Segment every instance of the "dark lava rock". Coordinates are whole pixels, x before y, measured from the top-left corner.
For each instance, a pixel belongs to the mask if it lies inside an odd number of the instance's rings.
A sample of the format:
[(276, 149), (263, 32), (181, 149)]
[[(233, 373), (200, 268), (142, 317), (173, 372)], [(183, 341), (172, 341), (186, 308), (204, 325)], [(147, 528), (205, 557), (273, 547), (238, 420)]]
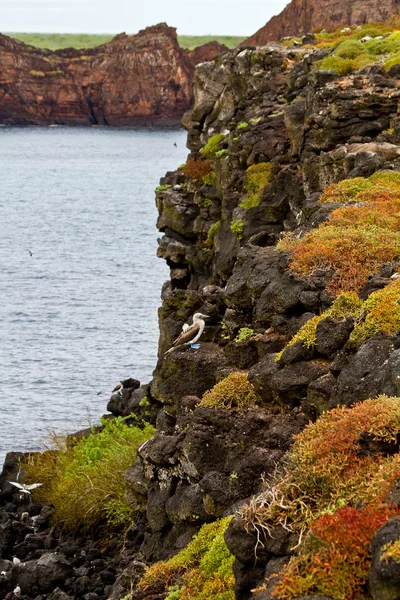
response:
[(357, 352), (341, 370), (330, 400), (330, 408), (340, 405), (352, 406), (356, 403), (378, 395), (383, 392), (386, 375), (386, 366), (390, 356), (394, 348), (393, 343), (393, 339), (387, 336), (379, 335), (365, 342), (361, 346)]
[(354, 322), (352, 318), (349, 318), (341, 320), (336, 320), (328, 317), (319, 322), (316, 329), (316, 343), (318, 352), (324, 356), (329, 357), (334, 355), (337, 351), (343, 347), (348, 340), (351, 333), (354, 327)]
[(302, 340), (290, 345), (285, 348), (279, 361), (281, 363), (285, 365), (289, 365), (297, 362), (310, 360), (314, 357), (315, 353), (313, 349), (309, 348), (304, 345)]
[(269, 382), (269, 387), (273, 395), (286, 404), (295, 406), (299, 404), (301, 400), (306, 399), (308, 385), (313, 381), (319, 378), (323, 375), (329, 372), (330, 362), (322, 359), (316, 359), (309, 361), (303, 361), (286, 366), (272, 375)]
[(251, 597), (257, 600), (276, 600), (276, 597), (273, 593), (274, 587), (278, 580), (279, 580), (279, 576), (289, 559), (289, 557), (282, 557), (278, 558), (272, 558), (267, 564), (263, 575), (264, 579), (261, 583), (266, 588)]
[(385, 545), (400, 539), (400, 518), (396, 517), (387, 521), (376, 533), (372, 541), (372, 560), (369, 577), (369, 585), (371, 594), (374, 600), (400, 600), (400, 564), (392, 559), (385, 559), (382, 555), (382, 550)]

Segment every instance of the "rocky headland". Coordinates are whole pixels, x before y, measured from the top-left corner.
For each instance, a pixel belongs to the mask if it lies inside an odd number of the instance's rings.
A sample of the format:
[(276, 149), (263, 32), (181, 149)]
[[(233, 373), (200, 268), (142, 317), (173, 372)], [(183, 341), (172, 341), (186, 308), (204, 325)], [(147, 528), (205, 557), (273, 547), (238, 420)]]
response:
[(72, 48), (55, 51), (37, 48), (0, 34), (0, 124), (11, 125), (100, 125), (123, 126), (143, 125), (155, 123), (176, 124), (192, 103), (192, 82), (195, 65), (199, 62), (212, 59), (226, 48), (215, 42), (191, 51), (181, 49), (177, 41), (176, 30), (163, 24), (146, 29), (133, 36), (122, 34), (116, 36), (110, 42), (95, 48), (78, 50)]
[(397, 0), (292, 0), (279, 15), (275, 16), (263, 27), (245, 41), (243, 45), (250, 45), (261, 46), (286, 36), (300, 36), (310, 32), (325, 30), (332, 31), (341, 26), (358, 25), (387, 21), (399, 14), (399, 6)]
[[(196, 67), (193, 109), (184, 116), (189, 152), (186, 164), (162, 178), (157, 191), (159, 254), (170, 265), (170, 280), (163, 285), (160, 318), (159, 358), (152, 381), (144, 386), (134, 379), (125, 380), (113, 391), (102, 429), (85, 433), (42, 455), (8, 455), (0, 481), (0, 595), (35, 600), (187, 600), (248, 600), (395, 600), (400, 598), (400, 390), (400, 276), (400, 114), (400, 33), (384, 25), (319, 36), (301, 46), (291, 44), (239, 49)], [(210, 316), (198, 349), (183, 347), (164, 354), (196, 311)], [(29, 494), (12, 483), (43, 484)]]

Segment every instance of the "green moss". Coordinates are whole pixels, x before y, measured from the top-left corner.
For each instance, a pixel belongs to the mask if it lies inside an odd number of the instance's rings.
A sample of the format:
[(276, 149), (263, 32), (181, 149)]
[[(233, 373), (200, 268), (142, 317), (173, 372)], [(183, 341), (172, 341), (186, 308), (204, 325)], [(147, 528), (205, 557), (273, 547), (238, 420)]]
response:
[(168, 184), (164, 184), (162, 185), (161, 185), (156, 188), (156, 192), (159, 192), (167, 190), (171, 188), (172, 186)]
[(246, 174), (244, 188), (246, 193), (245, 197), (240, 204), (240, 207), (247, 209), (254, 208), (259, 206), (263, 192), (266, 186), (271, 180), (273, 165), (270, 163), (261, 163), (251, 166), (247, 169)]
[(35, 77), (39, 77), (41, 78), (46, 76), (45, 72), (41, 71), (33, 70), (31, 70), (29, 71), (30, 75), (31, 75)]
[(220, 148), (221, 143), (224, 141), (225, 137), (223, 133), (219, 133), (212, 136), (201, 150), (201, 154), (205, 157), (209, 159), (214, 157), (216, 153)]
[(237, 130), (243, 130), (247, 128), (248, 128), (249, 124), (246, 122), (240, 122), (237, 126)]
[(208, 208), (212, 206), (212, 200), (210, 198), (206, 198), (202, 201), (201, 206), (203, 208)]
[(206, 240), (205, 245), (206, 249), (210, 249), (212, 248), (214, 243), (214, 239), (218, 232), (221, 224), (221, 220), (219, 220), (214, 223), (213, 223), (208, 231)]
[(215, 171), (212, 170), (212, 171), (203, 176), (201, 180), (203, 185), (210, 186), (211, 186), (215, 185), (216, 181), (216, 175)]
[(243, 342), (248, 340), (255, 336), (255, 332), (254, 330), (250, 328), (245, 327), (240, 329), (237, 335), (234, 340), (236, 342)]
[(244, 225), (243, 221), (239, 220), (235, 220), (237, 221), (233, 221), (230, 225), (230, 228), (232, 232), (236, 237), (239, 241), (243, 238), (244, 230)]
[(259, 117), (254, 117), (249, 120), (251, 121), (249, 121), (252, 126), (254, 126), (258, 124), (262, 121), (262, 117), (261, 116)]
[(228, 149), (223, 149), (221, 150), (220, 150), (215, 153), (215, 157), (217, 158), (221, 158), (229, 154), (229, 153)]
[(46, 74), (46, 75), (51, 76), (64, 76), (65, 74), (63, 70), (59, 69), (56, 70), (50, 71), (49, 70)]

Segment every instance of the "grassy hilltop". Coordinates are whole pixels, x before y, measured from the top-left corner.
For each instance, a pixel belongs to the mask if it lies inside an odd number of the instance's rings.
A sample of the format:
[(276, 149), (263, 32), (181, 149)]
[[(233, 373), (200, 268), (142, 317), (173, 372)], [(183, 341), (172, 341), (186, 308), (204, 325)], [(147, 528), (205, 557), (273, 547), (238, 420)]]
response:
[[(70, 47), (78, 49), (83, 48), (92, 48), (110, 41), (114, 35), (112, 34), (72, 34), (50, 33), (8, 33), (13, 37), (20, 40), (25, 43), (37, 47), (45, 48), (53, 50)], [(191, 50), (195, 48), (211, 41), (216, 41), (230, 48), (234, 48), (246, 38), (238, 36), (193, 36), (179, 35), (178, 40), (181, 47)]]

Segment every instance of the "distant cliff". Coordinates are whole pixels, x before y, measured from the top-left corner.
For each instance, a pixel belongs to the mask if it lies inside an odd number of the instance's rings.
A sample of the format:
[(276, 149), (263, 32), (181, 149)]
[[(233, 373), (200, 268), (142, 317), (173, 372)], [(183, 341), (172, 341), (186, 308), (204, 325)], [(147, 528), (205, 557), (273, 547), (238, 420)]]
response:
[(189, 108), (192, 98), (191, 84), (196, 63), (211, 59), (226, 48), (215, 43), (191, 52), (180, 48), (176, 35), (176, 30), (163, 23), (146, 29), (133, 36), (119, 34), (108, 43), (91, 49), (68, 49), (53, 51), (33, 47), (6, 36), (0, 35), (0, 123), (11, 125), (45, 124), (126, 126), (158, 122), (171, 123), (179, 121), (184, 111)]
[(296, 36), (320, 29), (334, 30), (342, 25), (357, 25), (372, 22), (380, 22), (388, 20), (399, 12), (400, 0), (292, 0), (280, 14), (274, 17), (263, 27), (245, 41), (243, 45), (250, 45), (261, 46), (286, 36)]

